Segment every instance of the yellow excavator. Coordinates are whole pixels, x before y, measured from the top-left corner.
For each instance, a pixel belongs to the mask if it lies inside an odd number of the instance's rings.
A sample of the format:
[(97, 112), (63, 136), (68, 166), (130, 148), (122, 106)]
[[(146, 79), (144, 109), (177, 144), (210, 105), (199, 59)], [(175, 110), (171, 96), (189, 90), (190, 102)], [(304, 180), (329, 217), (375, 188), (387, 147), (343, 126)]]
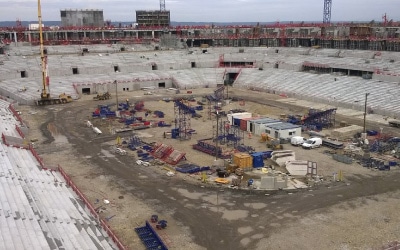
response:
[(39, 100), (37, 100), (37, 105), (48, 105), (66, 103), (72, 102), (73, 100), (71, 96), (64, 93), (59, 95), (58, 97), (52, 97), (50, 96), (50, 92), (48, 91), (49, 79), (47, 71), (48, 70), (47, 65), (47, 57), (44, 52), (43, 37), (42, 19), (41, 12), (41, 5), (40, 0), (38, 0), (38, 17), (39, 27), (40, 49), (41, 60), (42, 72), (42, 89), (41, 96)]

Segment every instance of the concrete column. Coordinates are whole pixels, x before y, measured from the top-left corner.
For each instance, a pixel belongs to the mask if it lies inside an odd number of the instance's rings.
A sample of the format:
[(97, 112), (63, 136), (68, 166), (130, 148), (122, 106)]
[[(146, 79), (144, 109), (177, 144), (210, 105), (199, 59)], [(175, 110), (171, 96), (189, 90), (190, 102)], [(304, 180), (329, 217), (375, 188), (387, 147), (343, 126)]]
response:
[(17, 44), (18, 40), (17, 42), (17, 33), (15, 32), (13, 32), (14, 38), (15, 43)]
[(65, 35), (64, 40), (68, 40), (68, 38), (67, 31), (64, 32)]
[(83, 32), (83, 37), (86, 38), (86, 31)]
[(31, 36), (31, 32), (29, 32), (28, 35), (28, 41), (31, 42), (32, 40)]
[(135, 33), (136, 35), (136, 39), (139, 39), (139, 32), (137, 31)]
[(155, 35), (154, 34), (154, 29), (152, 32), (152, 37), (154, 40)]
[(101, 32), (102, 38), (103, 41), (105, 38), (104, 31)]
[(43, 33), (45, 34), (45, 40), (48, 40), (48, 32)]

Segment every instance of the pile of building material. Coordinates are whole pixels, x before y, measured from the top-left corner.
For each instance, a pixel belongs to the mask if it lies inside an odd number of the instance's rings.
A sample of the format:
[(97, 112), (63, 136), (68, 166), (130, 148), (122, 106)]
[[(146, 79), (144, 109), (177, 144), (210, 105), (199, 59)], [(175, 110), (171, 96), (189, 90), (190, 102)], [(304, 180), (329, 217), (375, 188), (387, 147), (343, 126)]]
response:
[(282, 150), (280, 151), (273, 151), (271, 155), (272, 155), (271, 160), (275, 161), (279, 166), (284, 167), (287, 161), (294, 161), (295, 159), (295, 152), (291, 150)]
[(333, 149), (340, 149), (344, 147), (344, 143), (336, 140), (326, 139), (322, 139), (322, 145), (328, 147), (332, 148)]
[(396, 127), (400, 127), (400, 120), (389, 120), (388, 122), (390, 126)]
[(338, 139), (343, 139), (352, 138), (355, 134), (360, 133), (363, 131), (363, 127), (356, 125), (352, 125), (350, 126), (344, 127), (335, 129), (332, 131), (331, 136)]
[(306, 176), (308, 172), (308, 161), (302, 160), (295, 160), (291, 161), (287, 161), (286, 164), (286, 168), (289, 173), (293, 176)]
[(169, 164), (174, 165), (175, 165), (185, 158), (186, 153), (182, 152), (179, 151), (173, 148), (172, 146), (161, 143), (157, 143), (154, 147), (151, 153), (154, 157), (162, 160)]

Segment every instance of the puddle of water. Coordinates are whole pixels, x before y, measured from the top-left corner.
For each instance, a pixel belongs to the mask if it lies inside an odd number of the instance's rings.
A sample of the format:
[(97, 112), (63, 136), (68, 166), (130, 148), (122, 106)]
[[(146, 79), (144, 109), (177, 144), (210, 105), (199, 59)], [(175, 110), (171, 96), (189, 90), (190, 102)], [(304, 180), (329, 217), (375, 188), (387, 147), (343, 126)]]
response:
[(245, 206), (248, 207), (255, 209), (262, 209), (266, 207), (266, 204), (264, 203), (244, 203)]
[(221, 205), (227, 203), (226, 200), (222, 199), (224, 198), (220, 196), (222, 195), (217, 195), (217, 192), (215, 195), (211, 195), (203, 196), (202, 198), (203, 200), (208, 202), (214, 205)]
[(253, 231), (253, 228), (249, 226), (245, 227), (240, 227), (238, 228), (238, 232), (243, 235), (244, 234), (245, 234), (249, 233)]
[(115, 158), (115, 155), (111, 154), (109, 151), (102, 149), (101, 148), (101, 152), (105, 157), (114, 158)]
[(189, 199), (197, 199), (201, 198), (202, 194), (203, 195), (202, 193), (190, 192), (186, 189), (179, 188), (177, 189), (176, 189), (181, 195)]
[(246, 246), (251, 242), (251, 239), (247, 237), (240, 240), (241, 245)]
[(68, 143), (68, 141), (67, 137), (66, 137), (62, 135), (56, 135), (58, 136), (54, 136), (54, 140), (56, 141), (53, 141), (57, 144), (64, 144)]
[(259, 233), (259, 234), (252, 235), (251, 238), (252, 239), (260, 239), (264, 238), (264, 235)]
[(248, 215), (249, 212), (245, 210), (224, 210), (222, 218), (225, 219), (230, 220), (234, 220), (245, 219)]
[(48, 131), (50, 132), (54, 139), (54, 143), (59, 144), (64, 144), (68, 143), (68, 139), (64, 135), (60, 134), (57, 128), (54, 123), (49, 123), (47, 126)]

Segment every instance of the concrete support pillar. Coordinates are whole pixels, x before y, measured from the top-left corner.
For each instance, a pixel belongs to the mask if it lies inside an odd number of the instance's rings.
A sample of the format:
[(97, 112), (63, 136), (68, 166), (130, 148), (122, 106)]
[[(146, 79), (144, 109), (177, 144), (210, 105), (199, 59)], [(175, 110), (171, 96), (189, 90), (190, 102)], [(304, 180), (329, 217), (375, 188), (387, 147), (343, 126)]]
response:
[(152, 37), (154, 40), (155, 35), (153, 30), (152, 33)]
[(46, 32), (44, 33), (45, 37), (44, 39), (47, 40), (49, 39), (48, 34), (48, 32)]
[(30, 42), (31, 44), (32, 40), (31, 34), (29, 31), (28, 36), (28, 42)]
[(139, 39), (139, 32), (137, 31), (135, 33), (136, 35), (136, 39)]
[(17, 33), (15, 32), (13, 32), (14, 40), (17, 45), (18, 40), (17, 42)]
[(104, 31), (101, 32), (102, 38), (103, 41), (105, 38)]
[(66, 32), (65, 30), (64, 34), (65, 38), (64, 36), (64, 40), (68, 40), (67, 30)]
[(88, 37), (86, 35), (86, 31), (84, 31), (83, 34), (83, 38), (84, 38)]

